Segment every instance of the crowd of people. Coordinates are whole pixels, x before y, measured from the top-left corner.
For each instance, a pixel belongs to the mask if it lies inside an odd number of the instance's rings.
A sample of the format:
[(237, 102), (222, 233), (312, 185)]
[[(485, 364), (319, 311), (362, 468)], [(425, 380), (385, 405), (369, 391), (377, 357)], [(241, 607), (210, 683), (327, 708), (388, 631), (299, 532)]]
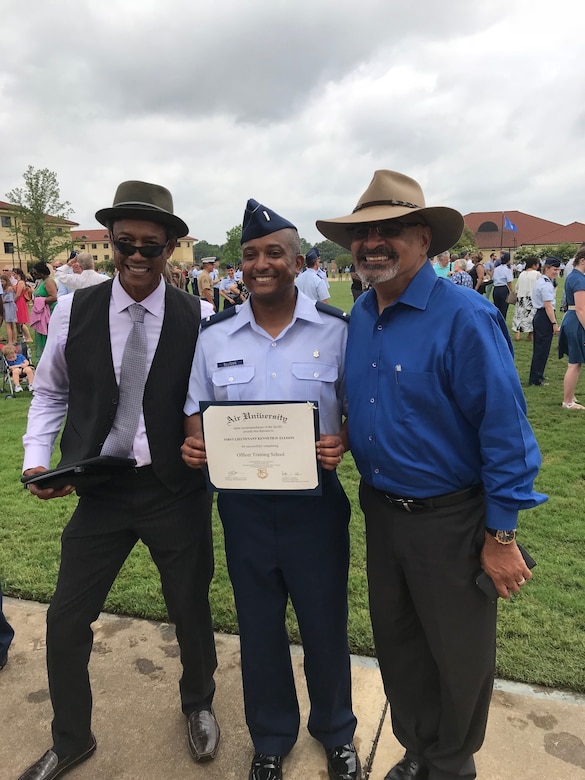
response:
[[(474, 758), (484, 739), (495, 671), (496, 603), (474, 585), (479, 571), (487, 572), (502, 599), (519, 592), (532, 577), (516, 543), (518, 513), (547, 501), (533, 486), (541, 458), (530, 426), (505, 318), (514, 284), (510, 255), (449, 254), (463, 230), (463, 216), (452, 208), (427, 206), (420, 184), (404, 174), (379, 169), (350, 214), (316, 221), (319, 232), (351, 253), (352, 319), (329, 305), (329, 289), (316, 246), (302, 256), (296, 225), (253, 198), (244, 207), (240, 263), (221, 276), (219, 257), (207, 257), (185, 274), (170, 263), (176, 242), (189, 228), (174, 212), (172, 194), (162, 186), (133, 180), (118, 185), (112, 206), (96, 211), (114, 246), (115, 277), (107, 278), (94, 270), (91, 259), (75, 254), (59, 269), (35, 263), (31, 324), (37, 337), (37, 363), (24, 447), (23, 473), (32, 494), (45, 501), (78, 492), (78, 503), (62, 535), (59, 575), (47, 616), (47, 668), (53, 713), (51, 746), (18, 780), (53, 780), (94, 755), (97, 743), (91, 725), (92, 697), (88, 665), (92, 644), (91, 626), (132, 547), (142, 539), (157, 566), (170, 620), (175, 624), (182, 668), (179, 696), (190, 752), (198, 764), (214, 760), (222, 733), (213, 706), (217, 662), (208, 592), (213, 572), (210, 493), (204, 476), (208, 452), (202, 414), (208, 403), (314, 403), (319, 422), (313, 457), (322, 470), (318, 488), (302, 492), (219, 491), (218, 504), (239, 624), (245, 716), (254, 752), (247, 780), (282, 780), (301, 722), (284, 615), (289, 599), (298, 617), (310, 703), (308, 731), (321, 744), (329, 780), (359, 780), (363, 776), (356, 746), (347, 627), (350, 506), (336, 470), (350, 449), (360, 475), (359, 499), (366, 525), (368, 589), (376, 652), (396, 736), (406, 751), (385, 780), (471, 780), (476, 777)], [(539, 272), (531, 261), (518, 276), (514, 320), (518, 332), (534, 333), (536, 384), (542, 384), (544, 343), (557, 326), (553, 283), (561, 263), (548, 257)], [(580, 250), (565, 284), (567, 312), (562, 324), (559, 351), (569, 357), (563, 408), (582, 409), (574, 394), (584, 354), (585, 250)], [(122, 458), (127, 469), (112, 471), (101, 483), (55, 485), (45, 481), (61, 424), (61, 468), (94, 458)], [(0, 590), (0, 670), (5, 666), (12, 630), (1, 611)], [(3, 295), (9, 310), (20, 282), (2, 275)]]
[[(446, 251), (432, 257), (432, 264), (437, 276), (451, 280), (455, 284), (470, 287), (484, 295), (492, 294), (494, 304), (506, 321), (509, 305), (514, 307), (511, 326), (516, 341), (520, 341), (523, 333), (533, 345), (533, 354), (527, 384), (532, 387), (548, 385), (544, 374), (554, 335), (563, 335), (559, 340), (558, 357), (568, 356), (568, 368), (565, 376), (562, 408), (572, 410), (585, 410), (575, 397), (575, 392), (581, 365), (585, 356), (583, 342), (579, 342), (580, 329), (585, 323), (585, 313), (577, 314), (581, 309), (578, 283), (580, 276), (575, 277), (568, 283), (574, 269), (580, 270), (580, 255), (584, 248), (584, 243), (574, 258), (565, 263), (560, 258), (529, 256), (522, 261), (513, 263), (509, 252), (491, 253), (489, 261), (484, 264), (482, 252), (470, 253), (465, 251), (455, 256)], [(565, 285), (560, 310), (567, 313), (563, 319), (564, 328), (557, 322), (556, 279), (564, 273)], [(576, 312), (574, 316), (567, 317), (568, 312)]]

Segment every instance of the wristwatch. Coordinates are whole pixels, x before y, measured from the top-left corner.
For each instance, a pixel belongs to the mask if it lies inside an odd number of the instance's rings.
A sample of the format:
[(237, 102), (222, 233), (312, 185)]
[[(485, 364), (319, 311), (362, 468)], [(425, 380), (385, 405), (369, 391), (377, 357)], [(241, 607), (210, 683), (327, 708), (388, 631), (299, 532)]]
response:
[(506, 545), (510, 544), (515, 541), (516, 537), (516, 529), (510, 530), (503, 530), (488, 528), (486, 527), (486, 532), (495, 538), (496, 541), (501, 544)]

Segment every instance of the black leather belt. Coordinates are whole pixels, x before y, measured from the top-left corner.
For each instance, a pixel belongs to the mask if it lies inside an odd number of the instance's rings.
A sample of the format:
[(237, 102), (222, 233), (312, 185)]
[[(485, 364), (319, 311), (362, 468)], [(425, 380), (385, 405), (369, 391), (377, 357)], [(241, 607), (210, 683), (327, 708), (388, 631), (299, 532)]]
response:
[(433, 509), (449, 507), (463, 502), (479, 494), (483, 489), (483, 485), (479, 484), (466, 489), (433, 497), (423, 498), (415, 498), (403, 497), (380, 491), (389, 502), (394, 506), (409, 512), (428, 511)]

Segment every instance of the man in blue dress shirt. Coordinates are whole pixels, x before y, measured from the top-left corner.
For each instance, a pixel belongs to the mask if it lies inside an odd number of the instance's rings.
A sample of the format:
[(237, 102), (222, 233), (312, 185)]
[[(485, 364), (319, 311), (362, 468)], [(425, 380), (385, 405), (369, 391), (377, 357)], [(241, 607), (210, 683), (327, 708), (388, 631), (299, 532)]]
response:
[(445, 207), (426, 208), (422, 190), (415, 180), (393, 171), (378, 171), (351, 215), (316, 222), (323, 235), (351, 251), (357, 273), (372, 289), (360, 297), (352, 311), (346, 365), (350, 444), (361, 476), (360, 499), (366, 522), (371, 616), (380, 668), (391, 708), (394, 733), (407, 750), (403, 759), (387, 773), (386, 780), (456, 780), (476, 778), (473, 756), (483, 742), (494, 675), (496, 606), (474, 583), (482, 568), (490, 575), (501, 597), (515, 593), (531, 577), (515, 541), (518, 510), (536, 506), (547, 498), (532, 491), (540, 460), (538, 448), (525, 414), (526, 408), (514, 363), (507, 327), (497, 310), (474, 291), (437, 277), (428, 259), (454, 245), (462, 233), (463, 219), (457, 211)]
[(316, 445), (322, 468), (322, 495), (218, 494), (218, 508), (224, 528), (227, 563), (234, 591), (239, 625), (246, 720), (255, 749), (248, 780), (281, 780), (282, 761), (296, 742), (299, 726), (299, 712), (284, 616), (289, 596), (297, 615), (305, 657), (304, 666), (311, 705), (307, 729), (324, 746), (330, 780), (359, 780), (362, 770), (352, 741), (356, 724), (351, 702), (351, 681), (347, 629), (347, 583), (349, 559), (349, 503), (335, 471), (348, 445), (342, 416), (345, 412), (345, 355), (347, 320), (341, 311), (310, 300), (295, 288), (295, 276), (303, 265), (298, 233), (293, 224), (251, 198), (245, 210), (242, 235), (243, 280), (251, 296), (241, 307), (229, 309), (204, 322), (194, 360), (185, 412), (187, 419), (183, 457), (188, 465), (199, 469), (206, 461), (199, 409), (200, 401), (318, 401), (320, 438)]

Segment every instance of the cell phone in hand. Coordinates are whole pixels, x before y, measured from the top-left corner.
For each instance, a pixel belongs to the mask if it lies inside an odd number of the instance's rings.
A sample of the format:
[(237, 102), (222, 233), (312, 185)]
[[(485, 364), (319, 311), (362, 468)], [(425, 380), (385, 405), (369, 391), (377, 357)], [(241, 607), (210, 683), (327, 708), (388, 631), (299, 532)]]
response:
[[(499, 596), (499, 595), (493, 581), (483, 569), (476, 579), (476, 584), (485, 594), (490, 600), (495, 602)], [(518, 547), (526, 565), (529, 569), (533, 569), (537, 565), (535, 560), (530, 555), (519, 543)]]

